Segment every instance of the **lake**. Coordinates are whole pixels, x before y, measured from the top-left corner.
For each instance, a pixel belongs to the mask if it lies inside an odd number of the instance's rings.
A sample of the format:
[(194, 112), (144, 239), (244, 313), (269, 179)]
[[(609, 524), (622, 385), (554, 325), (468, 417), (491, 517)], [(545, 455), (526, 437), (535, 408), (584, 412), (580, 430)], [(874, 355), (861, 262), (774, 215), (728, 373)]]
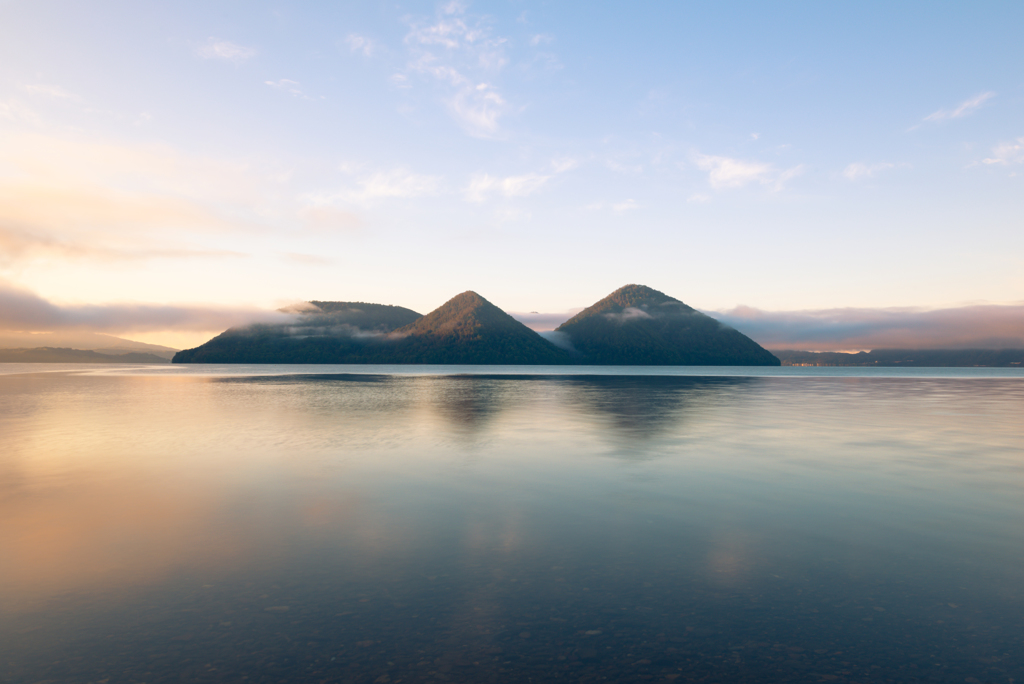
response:
[(0, 682), (367, 682), (1024, 682), (1024, 373), (1018, 369), (341, 367), (333, 366), (72, 366), (0, 364)]

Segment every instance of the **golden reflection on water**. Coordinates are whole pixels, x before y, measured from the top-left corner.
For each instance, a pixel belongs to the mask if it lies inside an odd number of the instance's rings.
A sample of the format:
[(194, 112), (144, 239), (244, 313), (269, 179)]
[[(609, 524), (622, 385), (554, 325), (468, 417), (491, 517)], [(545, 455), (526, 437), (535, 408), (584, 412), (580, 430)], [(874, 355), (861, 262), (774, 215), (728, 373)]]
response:
[[(1019, 383), (839, 381), (728, 379), (350, 377), (262, 378), (121, 377), (43, 374), (0, 377), (0, 549), (0, 608), (24, 611), (58, 595), (160, 583), (184, 571), (227, 572), (285, 562), (289, 543), (299, 538), (306, 548), (339, 549), (372, 567), (373, 559), (414, 554), (423, 519), (453, 496), (472, 500), (475, 512), (455, 521), (462, 564), (494, 564), (495, 582), (512, 582), (500, 567), (529, 554), (539, 532), (532, 512), (546, 499), (582, 511), (596, 502), (609, 510), (647, 510), (710, 517), (700, 523), (725, 530), (708, 537), (704, 566), (715, 583), (734, 584), (751, 575), (759, 561), (748, 532), (716, 514), (727, 491), (739, 507), (755, 505), (741, 498), (748, 491), (775, 502), (795, 491), (811, 505), (825, 505), (829, 492), (907, 496), (906, 476), (925, 494), (956, 486), (958, 498), (1004, 497), (1020, 490), (1022, 467)], [(465, 597), (466, 620), (488, 628), (496, 610), (485, 589)], [(609, 540), (629, 533), (606, 522)]]

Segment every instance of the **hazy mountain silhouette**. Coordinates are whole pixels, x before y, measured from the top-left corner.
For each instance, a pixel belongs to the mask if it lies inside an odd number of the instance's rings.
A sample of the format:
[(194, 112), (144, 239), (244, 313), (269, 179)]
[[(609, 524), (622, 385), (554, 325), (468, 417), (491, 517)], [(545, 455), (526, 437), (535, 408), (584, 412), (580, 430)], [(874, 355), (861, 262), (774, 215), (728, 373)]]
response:
[(138, 352), (116, 353), (103, 353), (92, 350), (85, 350), (66, 348), (44, 347), (35, 348), (7, 349), (0, 349), (0, 362), (5, 363), (118, 363), (141, 364), (167, 364), (170, 360), (165, 356), (160, 356), (149, 353)]
[(70, 331), (35, 333), (5, 330), (0, 330), (0, 349), (37, 349), (44, 348), (57, 349), (90, 350), (109, 355), (120, 355), (130, 353), (138, 353), (151, 354), (169, 361), (177, 350), (170, 347), (139, 342), (105, 334), (82, 331)]
[(626, 285), (578, 314), (557, 328), (555, 333), (573, 349), (580, 362), (601, 365), (754, 365), (779, 366), (780, 361), (750, 338), (681, 302), (658, 291), (642, 285)]

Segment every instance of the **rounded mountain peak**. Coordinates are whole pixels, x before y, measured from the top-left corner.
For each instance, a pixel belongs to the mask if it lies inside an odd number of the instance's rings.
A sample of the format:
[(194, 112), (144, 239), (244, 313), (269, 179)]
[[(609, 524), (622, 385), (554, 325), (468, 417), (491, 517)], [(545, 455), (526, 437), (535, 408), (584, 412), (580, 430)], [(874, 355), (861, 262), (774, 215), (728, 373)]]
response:
[(450, 299), (445, 305), (454, 305), (459, 306), (489, 304), (487, 300), (473, 290), (468, 290)]
[(660, 304), (667, 301), (679, 301), (659, 291), (644, 285), (636, 284), (628, 284), (616, 290), (604, 299), (623, 307), (633, 307), (643, 304)]

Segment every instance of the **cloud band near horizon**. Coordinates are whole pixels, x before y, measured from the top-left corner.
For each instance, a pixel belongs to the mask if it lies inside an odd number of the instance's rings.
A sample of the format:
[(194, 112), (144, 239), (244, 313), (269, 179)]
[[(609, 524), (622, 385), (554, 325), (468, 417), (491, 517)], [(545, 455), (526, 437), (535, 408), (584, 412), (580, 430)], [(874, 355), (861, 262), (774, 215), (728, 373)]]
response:
[[(930, 310), (907, 308), (844, 308), (796, 311), (766, 311), (744, 305), (727, 311), (704, 311), (709, 315), (747, 335), (768, 349), (793, 349), (813, 351), (832, 351), (889, 348), (1024, 348), (1024, 302), (1004, 305), (987, 304)], [(84, 331), (121, 334), (165, 332), (219, 332), (231, 327), (260, 322), (290, 322), (294, 315), (254, 307), (204, 306), (173, 304), (123, 303), (72, 305), (56, 304), (28, 290), (0, 282), (0, 330), (41, 332)], [(510, 313), (513, 317), (538, 332), (552, 330), (582, 309), (558, 313)]]
[(886, 348), (1024, 348), (1024, 303), (1003, 305), (984, 304), (931, 310), (908, 308), (844, 308), (797, 311), (764, 311), (742, 305), (728, 311), (710, 311), (706, 313), (747, 335), (768, 349), (790, 349), (816, 351), (864, 350)]
[(253, 307), (201, 306), (168, 304), (124, 303), (73, 305), (61, 305), (53, 303), (33, 292), (0, 282), (0, 330), (32, 332), (84, 331), (120, 334), (178, 331), (201, 332), (215, 331), (219, 332), (231, 327), (260, 322), (286, 322), (292, 319), (292, 315)]
[[(910, 308), (844, 308), (796, 311), (766, 311), (746, 306), (739, 306), (727, 311), (702, 311), (708, 315), (742, 332), (766, 348), (779, 350), (834, 351), (892, 348), (1024, 348), (1024, 303), (1005, 305), (975, 305), (930, 310)], [(513, 317), (538, 332), (553, 330), (582, 309), (561, 313), (511, 313)]]

